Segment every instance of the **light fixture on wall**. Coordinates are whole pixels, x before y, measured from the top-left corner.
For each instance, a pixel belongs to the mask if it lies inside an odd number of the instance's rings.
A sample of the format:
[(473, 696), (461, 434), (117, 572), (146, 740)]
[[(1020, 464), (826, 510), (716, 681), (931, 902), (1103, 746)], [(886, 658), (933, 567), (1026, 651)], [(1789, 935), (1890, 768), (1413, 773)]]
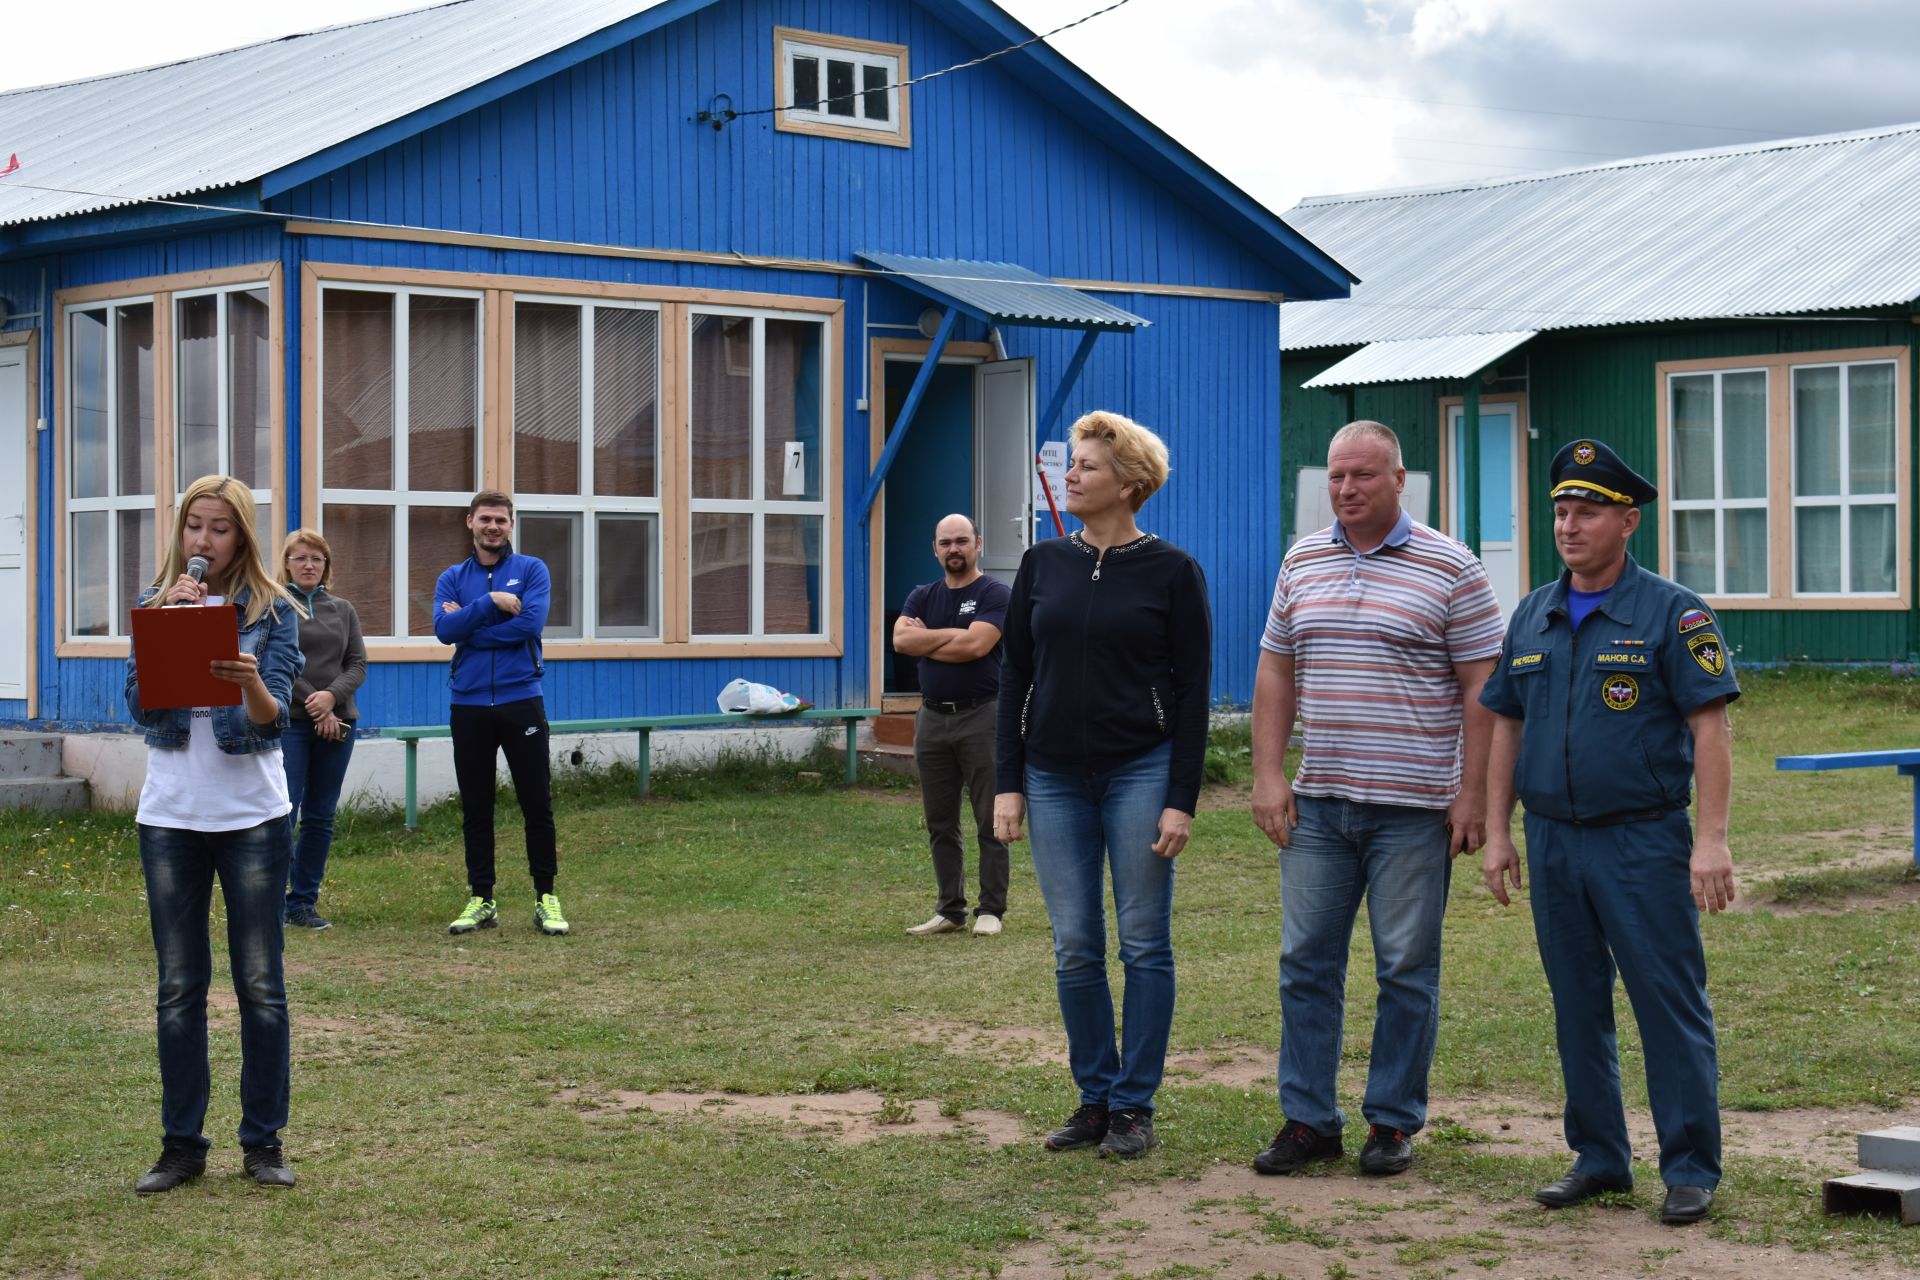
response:
[(926, 306), (917, 318), (917, 326), (920, 333), (930, 341), (935, 337), (944, 318), (942, 311), (935, 306)]

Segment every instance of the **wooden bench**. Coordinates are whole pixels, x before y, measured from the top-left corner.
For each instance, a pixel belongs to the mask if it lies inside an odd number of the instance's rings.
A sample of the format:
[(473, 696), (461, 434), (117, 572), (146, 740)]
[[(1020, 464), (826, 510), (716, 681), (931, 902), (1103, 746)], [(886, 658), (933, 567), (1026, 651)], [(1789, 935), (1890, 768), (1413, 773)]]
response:
[(1914, 854), (1916, 866), (1920, 866), (1920, 749), (1889, 750), (1776, 757), (1776, 769), (1796, 771), (1831, 770), (1882, 767), (1894, 767), (1899, 775), (1914, 779)]
[[(638, 738), (636, 797), (645, 797), (650, 789), (650, 734), (657, 729), (677, 729), (743, 725), (776, 725), (804, 722), (842, 721), (846, 725), (845, 782), (850, 786), (857, 780), (858, 762), (856, 739), (859, 724), (880, 714), (876, 708), (850, 708), (842, 709), (809, 709), (785, 715), (764, 716), (735, 713), (668, 715), (550, 721), (549, 734), (579, 734), (636, 731)], [(450, 737), (449, 725), (383, 727), (378, 736), (405, 743), (405, 826), (410, 830), (417, 829), (417, 749), (421, 739)]]

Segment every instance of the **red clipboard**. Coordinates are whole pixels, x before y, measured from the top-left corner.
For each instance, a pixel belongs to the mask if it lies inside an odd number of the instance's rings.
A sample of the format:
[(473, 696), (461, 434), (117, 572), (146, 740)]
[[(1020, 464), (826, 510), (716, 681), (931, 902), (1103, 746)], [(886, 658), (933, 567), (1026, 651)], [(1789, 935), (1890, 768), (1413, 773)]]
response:
[(238, 616), (233, 604), (135, 608), (131, 614), (139, 703), (146, 710), (240, 705), (243, 700), (240, 686), (211, 676), (209, 667), (214, 660), (238, 658)]

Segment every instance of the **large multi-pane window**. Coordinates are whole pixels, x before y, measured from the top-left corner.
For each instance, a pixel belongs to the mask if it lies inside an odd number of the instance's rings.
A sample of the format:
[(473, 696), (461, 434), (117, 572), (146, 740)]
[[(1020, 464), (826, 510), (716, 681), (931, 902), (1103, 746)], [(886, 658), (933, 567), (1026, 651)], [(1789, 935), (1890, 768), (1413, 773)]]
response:
[(68, 593), (67, 634), (72, 637), (126, 637), (132, 600), (155, 574), (156, 342), (153, 298), (141, 298), (67, 310), (67, 406), (66, 494)]
[(480, 486), (482, 309), (479, 295), (355, 284), (321, 290), (319, 493), (321, 527), (335, 551), (334, 589), (355, 605), (368, 637), (432, 636), (432, 595), (441, 570), (470, 553), (465, 517), (468, 500)]
[(1861, 610), (1904, 607), (1908, 550), (1901, 479), (1906, 465), (1906, 402), (1909, 372), (1904, 347), (1678, 362), (1662, 366), (1665, 483), (1662, 498), (1667, 567), (1678, 581), (1728, 607), (1830, 607), (1833, 600)]
[(196, 478), (211, 474), (231, 475), (253, 490), (259, 528), (277, 529), (272, 506), (272, 387), (276, 372), (272, 365), (269, 293), (258, 286), (174, 294), (175, 394), (175, 501)]
[(513, 459), (519, 547), (547, 563), (554, 588), (545, 635), (551, 638), (649, 638), (661, 635), (660, 318), (657, 306), (635, 303), (593, 303), (519, 295), (514, 304), (513, 389)]
[(232, 474), (252, 488), (261, 540), (276, 547), (283, 514), (275, 505), (274, 443), (278, 429), (279, 375), (275, 365), (272, 265), (66, 291), (56, 297), (62, 360), (57, 385), (61, 475), (58, 551), (64, 584), (61, 640), (85, 643), (126, 640), (134, 598), (156, 577), (159, 555), (156, 530), (169, 528), (181, 492), (201, 474)]
[(1792, 370), (1794, 583), (1796, 594), (1888, 594), (1897, 590), (1896, 366), (1890, 361), (1798, 366)]
[(820, 636), (824, 630), (823, 547), (827, 512), (823, 496), (824, 453), (823, 325), (816, 319), (703, 309), (690, 313), (689, 359), (691, 623), (692, 637)]
[(826, 570), (831, 558), (833, 331), (837, 302), (733, 295), (491, 276), (467, 289), (450, 272), (416, 275), (376, 268), (318, 269), (310, 320), (319, 332), (318, 376), (309, 379), (308, 503), (336, 551), (336, 591), (356, 604), (377, 656), (403, 660), (433, 656), (431, 598), (440, 571), (471, 553), (465, 506), (479, 488), (506, 490), (516, 503), (515, 548), (548, 564), (552, 592), (545, 632), (551, 657), (573, 652), (645, 654), (684, 644), (733, 650), (766, 641), (795, 653), (824, 653), (837, 643)]
[(1677, 375), (1669, 379), (1673, 479), (1671, 501), (1674, 578), (1704, 596), (1766, 595), (1769, 589), (1768, 426), (1767, 371), (1756, 369)]

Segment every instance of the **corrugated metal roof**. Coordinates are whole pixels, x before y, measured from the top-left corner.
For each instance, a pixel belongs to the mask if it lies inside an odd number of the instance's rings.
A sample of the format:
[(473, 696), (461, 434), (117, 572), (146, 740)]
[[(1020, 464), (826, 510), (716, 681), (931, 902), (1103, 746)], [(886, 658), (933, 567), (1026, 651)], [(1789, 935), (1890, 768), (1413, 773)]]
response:
[(1002, 262), (926, 258), (859, 250), (856, 257), (895, 276), (900, 283), (935, 300), (987, 320), (1017, 325), (1131, 331), (1151, 322), (1090, 295), (1043, 277), (1024, 267)]
[(1310, 198), (1285, 214), (1286, 221), (1361, 275), (1350, 300), (1285, 303), (1281, 338), (1287, 350), (1460, 334), (1483, 334), (1734, 316), (1786, 314), (1903, 304), (1920, 297), (1920, 123), (1889, 128), (1648, 157), (1549, 173), (1393, 192)]
[(1375, 342), (1349, 355), (1305, 383), (1303, 387), (1331, 387), (1386, 382), (1469, 377), (1536, 335), (1534, 329), (1509, 333), (1471, 334)]
[(488, 80), (659, 5), (666, 0), (456, 0), (449, 4), (255, 44), (163, 66), (0, 94), (0, 161), (16, 153), (21, 168), (0, 181), (0, 225), (52, 218), (244, 184)]

